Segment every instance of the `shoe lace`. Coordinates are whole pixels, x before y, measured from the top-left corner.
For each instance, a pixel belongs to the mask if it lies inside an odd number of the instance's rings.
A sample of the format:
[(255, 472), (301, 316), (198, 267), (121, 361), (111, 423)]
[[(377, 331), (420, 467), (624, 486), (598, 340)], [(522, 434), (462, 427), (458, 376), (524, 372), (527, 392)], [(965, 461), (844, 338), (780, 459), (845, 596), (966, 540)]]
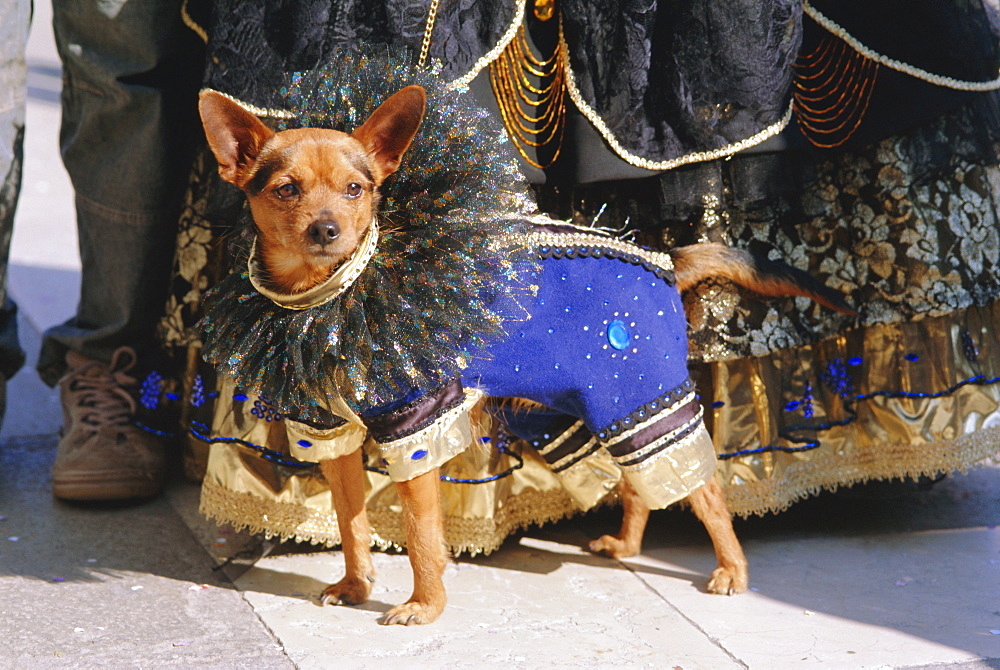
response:
[(69, 381), (69, 389), (77, 393), (76, 405), (80, 407), (86, 407), (91, 410), (80, 417), (80, 422), (87, 424), (94, 432), (105, 426), (129, 426), (136, 409), (136, 403), (126, 387), (135, 385), (136, 379), (126, 373), (137, 363), (137, 356), (134, 350), (128, 347), (121, 347), (114, 352), (110, 364), (99, 361), (89, 361), (67, 373), (61, 381)]

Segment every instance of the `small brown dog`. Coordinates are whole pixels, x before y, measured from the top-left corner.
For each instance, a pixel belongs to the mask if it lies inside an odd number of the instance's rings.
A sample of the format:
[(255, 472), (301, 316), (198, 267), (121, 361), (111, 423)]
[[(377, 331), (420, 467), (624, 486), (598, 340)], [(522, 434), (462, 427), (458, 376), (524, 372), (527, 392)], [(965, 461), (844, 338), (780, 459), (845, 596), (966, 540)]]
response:
[[(303, 292), (326, 281), (356, 250), (367, 232), (379, 202), (378, 188), (387, 177), (396, 171), (422, 120), (427, 97), (422, 88), (410, 85), (389, 98), (352, 134), (326, 129), (297, 129), (275, 133), (238, 104), (215, 92), (202, 92), (199, 108), (210, 147), (218, 161), (221, 178), (245, 191), (257, 232), (257, 251), (268, 274), (263, 278), (270, 290), (287, 295)], [(446, 601), (442, 578), (446, 557), (439, 500), (439, 474), (437, 469), (396, 484), (406, 522), (408, 554), (415, 578), (412, 598), (387, 612), (380, 623), (429, 623), (441, 613)], [(365, 510), (361, 451), (319, 463), (331, 488), (342, 537), (346, 568), (345, 578), (324, 590), (323, 602), (364, 603), (371, 591), (370, 529)], [(837, 309), (844, 309), (792, 280), (759, 272), (747, 254), (721, 245), (695, 245), (673, 253), (677, 285), (682, 290), (709, 276), (729, 278), (762, 293), (773, 295), (807, 295)], [(747, 562), (732, 527), (719, 484), (713, 478), (689, 495), (691, 506), (711, 534), (719, 564), (707, 587), (712, 593), (733, 594), (747, 589)], [(593, 541), (590, 550), (618, 557), (638, 553), (649, 510), (631, 486), (622, 486), (625, 513), (621, 533)]]

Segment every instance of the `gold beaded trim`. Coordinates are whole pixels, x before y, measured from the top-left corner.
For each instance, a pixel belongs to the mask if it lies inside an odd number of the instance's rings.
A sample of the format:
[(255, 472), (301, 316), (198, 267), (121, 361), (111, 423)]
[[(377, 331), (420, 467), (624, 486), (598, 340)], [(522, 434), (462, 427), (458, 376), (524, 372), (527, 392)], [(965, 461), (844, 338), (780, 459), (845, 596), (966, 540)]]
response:
[(496, 45), (488, 52), (478, 59), (469, 72), (448, 84), (447, 88), (451, 90), (466, 88), (481, 70), (497, 59), (510, 42), (515, 38), (522, 23), (525, 8), (526, 0), (516, 0), (513, 19), (507, 30), (501, 37)]
[(649, 170), (668, 170), (684, 165), (724, 158), (759, 144), (782, 131), (790, 121), (792, 116), (792, 105), (790, 104), (782, 119), (747, 138), (714, 150), (695, 152), (664, 161), (655, 161), (635, 155), (629, 151), (622, 145), (595, 110), (584, 100), (577, 86), (574, 74), (568, 60), (568, 51), (562, 31), (560, 31), (560, 40), (561, 52), (567, 60), (565, 65), (567, 84), (570, 97), (579, 110), (602, 136), (615, 153), (621, 158), (632, 165)]
[(201, 92), (210, 91), (219, 94), (237, 104), (250, 113), (259, 117), (281, 119), (291, 119), (295, 118), (295, 114), (291, 111), (279, 109), (273, 109), (257, 107), (241, 100), (229, 94), (209, 88), (203, 88)]
[[(507, 133), (515, 148), (526, 162), (539, 169), (544, 169), (554, 164), (560, 155), (566, 126), (565, 65), (567, 61), (560, 52), (564, 45), (559, 44), (548, 58), (541, 58), (532, 52), (523, 23), (516, 38), (505, 48), (500, 57), (489, 65), (489, 78)], [(551, 157), (544, 164), (531, 158), (526, 147), (551, 148)], [(540, 85), (534, 87), (528, 76), (539, 77)]]
[(610, 249), (634, 256), (668, 271), (673, 271), (674, 267), (671, 256), (667, 253), (652, 251), (638, 247), (625, 241), (600, 235), (583, 233), (554, 233), (537, 231), (528, 233), (525, 237), (525, 243), (530, 246), (547, 246), (559, 248), (586, 246)]
[(825, 29), (841, 39), (863, 56), (897, 71), (939, 86), (965, 91), (983, 92), (1000, 89), (1000, 74), (995, 80), (984, 82), (975, 82), (965, 81), (931, 73), (880, 54), (867, 47), (849, 33), (841, 26), (821, 13), (807, 2), (803, 3), (804, 12)]
[(861, 123), (868, 109), (874, 91), (880, 64), (863, 56), (833, 34), (827, 34), (812, 53), (799, 55), (794, 65), (793, 102), (797, 121), (804, 136), (814, 145), (823, 148), (831, 148), (841, 145), (851, 138)]

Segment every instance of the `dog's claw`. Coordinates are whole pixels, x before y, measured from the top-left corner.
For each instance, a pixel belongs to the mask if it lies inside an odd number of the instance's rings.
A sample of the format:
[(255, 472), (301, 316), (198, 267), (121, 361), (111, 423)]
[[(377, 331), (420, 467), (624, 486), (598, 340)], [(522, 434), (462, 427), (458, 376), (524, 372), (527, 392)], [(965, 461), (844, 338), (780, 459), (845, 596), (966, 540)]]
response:
[(735, 565), (728, 567), (720, 567), (713, 571), (712, 575), (707, 585), (708, 592), (721, 595), (727, 595), (731, 596), (746, 591), (748, 586), (748, 573), (745, 565)]
[(333, 604), (356, 605), (367, 601), (371, 591), (371, 585), (374, 580), (371, 575), (367, 575), (363, 578), (344, 578), (335, 584), (328, 586), (324, 591), (321, 597), (321, 605)]
[(592, 553), (606, 556), (618, 559), (631, 557), (637, 555), (641, 549), (636, 544), (612, 535), (606, 535), (592, 541), (587, 545), (587, 549)]
[(434, 604), (417, 601), (408, 601), (389, 610), (378, 622), (383, 625), (392, 625), (396, 624), (410, 626), (430, 623), (437, 619), (444, 607), (444, 603)]

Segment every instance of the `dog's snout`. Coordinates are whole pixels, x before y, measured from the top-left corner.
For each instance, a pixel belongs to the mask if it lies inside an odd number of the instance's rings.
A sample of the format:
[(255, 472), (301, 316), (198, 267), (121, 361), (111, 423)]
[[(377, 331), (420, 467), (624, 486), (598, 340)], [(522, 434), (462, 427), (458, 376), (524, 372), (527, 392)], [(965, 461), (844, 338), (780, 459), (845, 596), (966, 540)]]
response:
[(308, 230), (308, 234), (313, 241), (319, 245), (324, 246), (333, 242), (340, 236), (341, 230), (339, 224), (335, 221), (331, 219), (322, 219), (316, 221), (311, 224)]

